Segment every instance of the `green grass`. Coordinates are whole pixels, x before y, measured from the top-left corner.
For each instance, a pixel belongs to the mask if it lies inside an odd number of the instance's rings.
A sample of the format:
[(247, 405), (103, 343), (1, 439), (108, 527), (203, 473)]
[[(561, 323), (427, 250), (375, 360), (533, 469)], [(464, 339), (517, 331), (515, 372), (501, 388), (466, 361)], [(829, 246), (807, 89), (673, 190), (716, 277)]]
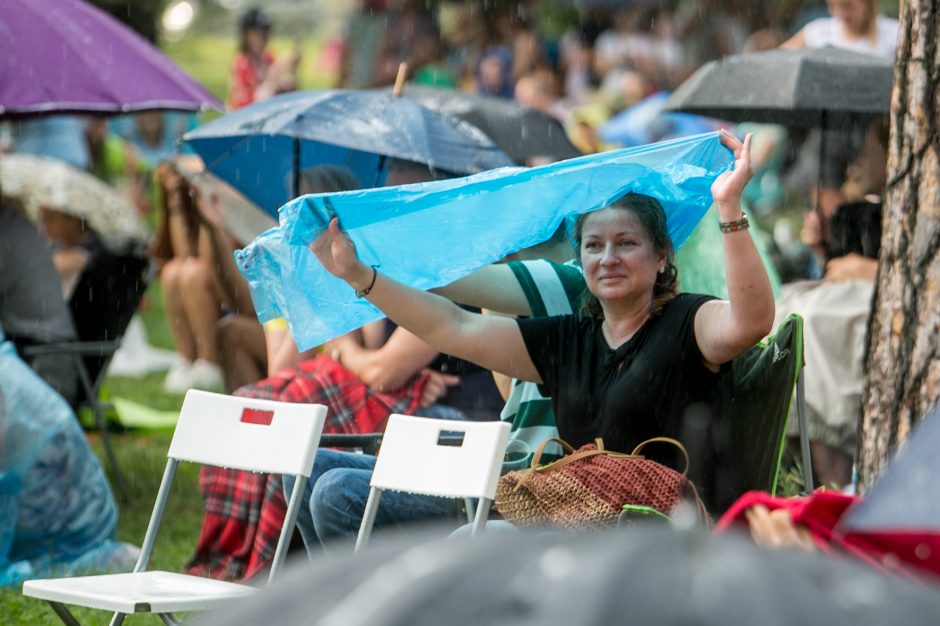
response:
[[(112, 435), (118, 461), (128, 483), (129, 499), (127, 503), (118, 502), (120, 511), (117, 539), (140, 546), (143, 538), (166, 462), (166, 454), (171, 438), (171, 432), (127, 432)], [(198, 484), (198, 467), (191, 464), (182, 464), (177, 473), (168, 508), (153, 555), (150, 568), (172, 571), (181, 571), (195, 548), (202, 520), (202, 504)], [(163, 373), (155, 373), (139, 379), (111, 377), (104, 386), (108, 394), (125, 397), (160, 410), (179, 410), (183, 396), (165, 394), (162, 389)], [(0, 624), (7, 625), (52, 626), (62, 624), (45, 602), (22, 597), (19, 588), (0, 590)], [(165, 320), (159, 284), (155, 283), (148, 291), (142, 316), (151, 344), (172, 349), (172, 341)], [(87, 611), (75, 608), (75, 612), (81, 622), (97, 624), (106, 623), (110, 619), (107, 613), (96, 611)], [(129, 625), (163, 624), (153, 615), (141, 615), (129, 618), (124, 622)], [(96, 433), (89, 433), (89, 441), (106, 469), (100, 438)]]

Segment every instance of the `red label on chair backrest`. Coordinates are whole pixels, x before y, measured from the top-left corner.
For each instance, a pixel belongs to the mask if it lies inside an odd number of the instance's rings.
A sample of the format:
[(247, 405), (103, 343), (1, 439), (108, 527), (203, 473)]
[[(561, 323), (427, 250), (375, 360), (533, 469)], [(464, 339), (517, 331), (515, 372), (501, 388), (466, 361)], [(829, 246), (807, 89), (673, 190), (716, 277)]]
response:
[(248, 408), (242, 410), (241, 422), (262, 425), (271, 425), (274, 415), (274, 411)]

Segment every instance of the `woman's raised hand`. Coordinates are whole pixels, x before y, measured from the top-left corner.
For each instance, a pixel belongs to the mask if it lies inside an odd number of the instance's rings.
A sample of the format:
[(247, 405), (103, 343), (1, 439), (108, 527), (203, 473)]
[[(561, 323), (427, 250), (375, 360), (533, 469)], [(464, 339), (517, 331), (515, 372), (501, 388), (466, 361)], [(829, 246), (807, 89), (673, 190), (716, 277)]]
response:
[(722, 130), (720, 137), (721, 143), (733, 151), (735, 160), (733, 169), (725, 172), (718, 176), (711, 186), (711, 191), (714, 202), (719, 205), (727, 205), (734, 204), (737, 208), (743, 190), (753, 175), (750, 159), (750, 148), (752, 136), (749, 132), (743, 142)]
[(340, 229), (338, 220), (335, 216), (330, 222), (327, 230), (310, 244), (310, 249), (329, 273), (355, 286), (365, 277), (367, 283), (371, 278), (371, 269), (360, 261), (354, 244), (345, 231)]

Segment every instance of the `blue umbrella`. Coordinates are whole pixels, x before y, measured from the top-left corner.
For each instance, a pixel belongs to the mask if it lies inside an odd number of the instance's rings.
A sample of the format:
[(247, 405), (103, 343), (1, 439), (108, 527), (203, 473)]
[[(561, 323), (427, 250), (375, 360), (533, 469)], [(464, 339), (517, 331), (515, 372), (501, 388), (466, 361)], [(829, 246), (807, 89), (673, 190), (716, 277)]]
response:
[(365, 91), (326, 90), (289, 93), (237, 110), (187, 134), (184, 138), (203, 159), (207, 169), (229, 183), (264, 209), (274, 214), (278, 207), (299, 194), (299, 172), (306, 168), (323, 164), (345, 165), (355, 173), (366, 186), (380, 186), (384, 180), (386, 159), (393, 158), (422, 163), (434, 169), (458, 174), (470, 174), (514, 164), (482, 131), (467, 123), (446, 118), (410, 100), (379, 92)]

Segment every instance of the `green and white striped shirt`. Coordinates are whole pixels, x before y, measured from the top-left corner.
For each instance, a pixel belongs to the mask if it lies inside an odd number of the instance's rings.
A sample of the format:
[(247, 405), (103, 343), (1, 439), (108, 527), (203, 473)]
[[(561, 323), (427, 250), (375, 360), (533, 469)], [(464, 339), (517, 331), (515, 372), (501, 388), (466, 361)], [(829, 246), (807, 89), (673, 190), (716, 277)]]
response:
[[(544, 440), (558, 436), (551, 400), (540, 393), (537, 384), (513, 379), (510, 394), (500, 416), (502, 420), (512, 424), (508, 451), (511, 460), (504, 464), (504, 469), (518, 469), (529, 467), (532, 456), (537, 448)], [(534, 317), (566, 315), (578, 310), (585, 285), (581, 269), (572, 262), (564, 265), (544, 260), (509, 262), (510, 267), (523, 290)], [(547, 462), (562, 456), (561, 447), (553, 443), (543, 452), (543, 461)]]

